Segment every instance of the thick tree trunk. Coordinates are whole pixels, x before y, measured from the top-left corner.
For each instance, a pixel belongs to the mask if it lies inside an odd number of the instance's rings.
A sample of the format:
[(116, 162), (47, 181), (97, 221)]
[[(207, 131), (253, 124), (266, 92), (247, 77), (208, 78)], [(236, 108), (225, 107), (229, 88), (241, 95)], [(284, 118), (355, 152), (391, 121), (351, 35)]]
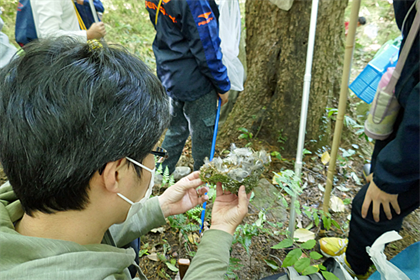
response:
[[(219, 145), (228, 146), (230, 142), (234, 142), (239, 134), (236, 130), (240, 127), (245, 127), (262, 139), (273, 145), (284, 147), (282, 154), (290, 156), (295, 155), (297, 143), (307, 48), (311, 6), (311, 1), (302, 0), (296, 1), (288, 12), (281, 10), (268, 0), (246, 0), (246, 43), (248, 74), (244, 92), (240, 94), (234, 107), (219, 135)], [(310, 99), (307, 122), (307, 129), (306, 140), (320, 140), (320, 135), (325, 134), (325, 110), (328, 98), (338, 93), (341, 76), (341, 68), (343, 57), (344, 10), (347, 5), (348, 0), (321, 0), (319, 6), (311, 84)], [(284, 143), (278, 142), (280, 136), (288, 138)]]

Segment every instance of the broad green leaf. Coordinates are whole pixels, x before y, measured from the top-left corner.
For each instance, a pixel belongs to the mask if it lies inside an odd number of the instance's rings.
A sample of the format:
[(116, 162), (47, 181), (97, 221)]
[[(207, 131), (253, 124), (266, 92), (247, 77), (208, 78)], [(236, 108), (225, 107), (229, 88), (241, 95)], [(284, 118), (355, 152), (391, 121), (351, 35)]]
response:
[(308, 266), (307, 268), (302, 271), (302, 275), (308, 275), (318, 272), (318, 268), (314, 266)]
[(351, 203), (352, 201), (352, 199), (348, 198), (347, 198), (343, 200), (344, 205), (347, 205)]
[(331, 221), (334, 226), (338, 229), (340, 229), (340, 226), (337, 221), (336, 221), (332, 219)]
[(321, 272), (323, 276), (326, 280), (340, 280), (339, 278), (332, 273), (327, 271), (321, 271)]
[(283, 197), (281, 197), (281, 201), (284, 207), (287, 208), (288, 208), (288, 204), (285, 198)]
[(283, 240), (279, 243), (271, 247), (273, 249), (281, 249), (289, 247), (293, 245), (293, 241), (290, 239), (285, 239)]
[(296, 270), (296, 271), (300, 273), (301, 272), (307, 268), (309, 265), (310, 267), (310, 259), (308, 258), (303, 258), (299, 259), (295, 264), (294, 267)]
[(319, 219), (318, 215), (314, 215), (314, 222), (317, 228), (319, 225)]
[(307, 241), (301, 245), (300, 246), (301, 248), (309, 250), (311, 249), (316, 245), (316, 241), (314, 240), (309, 240)]
[(289, 252), (286, 256), (286, 257), (283, 262), (282, 267), (286, 267), (293, 266), (296, 262), (301, 256), (302, 254), (302, 250), (300, 249), (293, 249), (293, 250)]
[(169, 262), (167, 262), (165, 263), (170, 270), (174, 272), (178, 272), (179, 270), (179, 269)]
[(317, 252), (313, 251), (311, 252), (310, 253), (310, 258), (315, 259), (313, 260), (317, 260), (323, 257), (322, 255)]
[(320, 264), (318, 266), (320, 270), (326, 270), (326, 267)]
[(331, 225), (331, 218), (327, 217), (324, 216), (323, 219), (323, 224), (325, 229), (328, 230), (330, 229)]
[(240, 134), (238, 138), (239, 139), (245, 139), (249, 138), (247, 134)]
[(264, 260), (268, 266), (272, 268), (274, 270), (278, 270), (279, 268), (279, 267), (276, 262), (272, 260), (268, 260), (264, 259)]

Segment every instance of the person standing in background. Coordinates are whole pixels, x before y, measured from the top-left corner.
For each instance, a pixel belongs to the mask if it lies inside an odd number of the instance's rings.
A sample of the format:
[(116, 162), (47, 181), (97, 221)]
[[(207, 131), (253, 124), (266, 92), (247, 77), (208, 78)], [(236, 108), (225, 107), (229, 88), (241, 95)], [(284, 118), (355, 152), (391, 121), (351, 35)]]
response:
[(169, 157), (163, 164), (163, 168), (168, 167), (169, 173), (173, 173), (186, 141), (190, 134), (192, 139), (192, 154), (194, 161), (194, 170), (198, 170), (203, 164), (204, 158), (210, 156), (211, 147), (217, 108), (217, 100), (219, 96), (222, 100), (222, 105), (226, 103), (228, 99), (227, 91), (231, 88), (225, 65), (222, 62), (222, 56), (220, 45), (217, 4), (212, 0), (204, 1), (186, 0), (180, 1), (156, 0), (144, 1), (151, 20), (156, 30), (156, 36), (153, 43), (153, 50), (156, 58), (157, 74), (171, 99), (170, 111), (172, 119), (161, 148), (168, 150)]

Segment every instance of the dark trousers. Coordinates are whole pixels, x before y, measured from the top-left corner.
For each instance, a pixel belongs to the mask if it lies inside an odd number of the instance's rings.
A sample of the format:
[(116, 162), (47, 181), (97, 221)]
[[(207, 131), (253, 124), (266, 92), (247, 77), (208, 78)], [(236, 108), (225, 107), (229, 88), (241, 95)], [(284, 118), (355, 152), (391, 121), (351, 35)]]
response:
[(217, 93), (213, 90), (196, 100), (189, 102), (185, 102), (171, 99), (171, 104), (170, 111), (172, 118), (161, 147), (167, 150), (169, 157), (162, 164), (164, 171), (167, 166), (170, 174), (174, 172), (177, 163), (179, 159), (187, 139), (191, 134), (192, 146), (192, 154), (194, 161), (194, 170), (198, 170), (203, 165), (205, 157), (210, 157), (211, 148), (217, 110)]
[[(352, 269), (356, 274), (361, 275), (365, 274), (372, 263), (369, 256), (366, 251), (366, 246), (371, 246), (377, 238), (386, 232), (393, 230), (398, 231), (401, 229), (403, 218), (420, 206), (419, 199), (420, 195), (419, 190), (420, 186), (414, 186), (406, 192), (398, 194), (398, 201), (401, 212), (398, 216), (391, 205), (392, 219), (388, 220), (381, 206), (380, 219), (379, 223), (374, 221), (372, 211), (372, 203), (365, 219), (361, 217), (361, 211), (367, 189), (370, 184), (366, 184), (353, 199), (349, 235), (349, 241), (346, 253), (346, 258)], [(371, 168), (370, 172), (374, 174), (377, 157), (383, 148), (391, 142), (396, 137), (398, 129), (403, 119), (404, 110), (402, 107), (394, 125), (394, 131), (387, 139), (382, 141), (378, 140), (375, 143), (375, 147), (372, 155)]]

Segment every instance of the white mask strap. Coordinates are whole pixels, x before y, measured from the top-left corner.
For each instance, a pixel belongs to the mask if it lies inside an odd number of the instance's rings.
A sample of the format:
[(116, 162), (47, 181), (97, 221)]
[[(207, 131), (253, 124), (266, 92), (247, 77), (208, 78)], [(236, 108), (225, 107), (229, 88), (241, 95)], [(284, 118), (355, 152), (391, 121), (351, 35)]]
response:
[(134, 203), (123, 195), (119, 193), (116, 194), (131, 205), (135, 204)]
[(135, 164), (147, 170), (152, 173), (154, 172), (155, 168), (153, 170), (149, 168), (134, 160), (128, 157), (126, 157), (126, 159)]

